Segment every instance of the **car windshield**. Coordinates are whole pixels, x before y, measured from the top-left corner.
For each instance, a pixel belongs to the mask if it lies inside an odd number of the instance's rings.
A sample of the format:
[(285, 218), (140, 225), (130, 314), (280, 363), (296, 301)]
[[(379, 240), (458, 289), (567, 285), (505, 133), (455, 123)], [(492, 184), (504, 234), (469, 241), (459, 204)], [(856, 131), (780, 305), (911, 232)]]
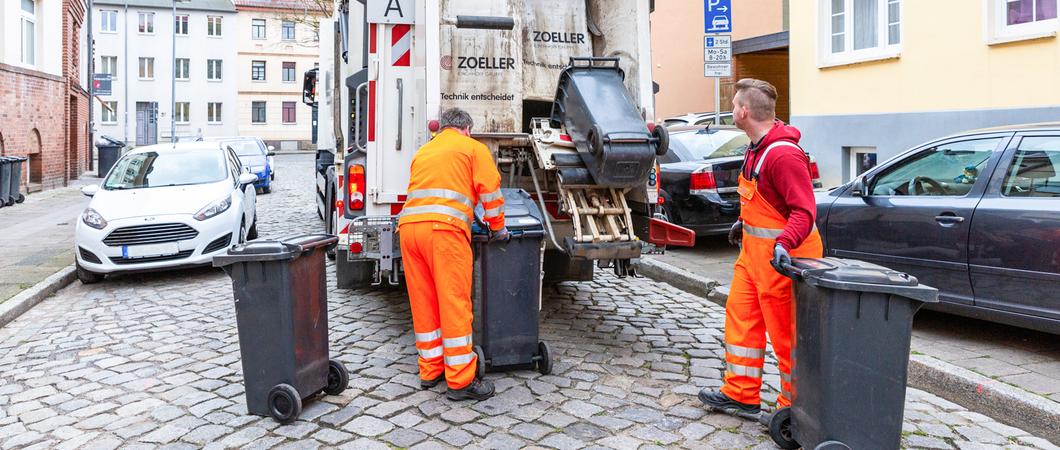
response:
[(237, 140), (233, 141), (222, 141), (223, 145), (230, 147), (235, 151), (238, 156), (263, 156), (265, 153), (257, 142), (253, 140)]
[(726, 130), (709, 130), (705, 129), (694, 132), (673, 133), (670, 137), (670, 149), (683, 161), (743, 156), (750, 141), (744, 132)]
[(186, 151), (175, 150), (160, 152), (150, 151), (126, 155), (117, 162), (104, 183), (104, 189), (114, 190), (187, 185), (212, 183), (224, 180), (228, 175), (224, 156), (221, 151), (208, 151), (200, 150)]

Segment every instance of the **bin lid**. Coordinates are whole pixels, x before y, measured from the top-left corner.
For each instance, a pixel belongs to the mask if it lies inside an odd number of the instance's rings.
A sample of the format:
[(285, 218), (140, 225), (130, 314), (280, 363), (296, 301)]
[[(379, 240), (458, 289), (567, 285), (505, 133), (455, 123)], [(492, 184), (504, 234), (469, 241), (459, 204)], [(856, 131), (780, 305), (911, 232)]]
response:
[(792, 265), (796, 271), (795, 275), (810, 285), (833, 289), (896, 294), (918, 301), (930, 303), (937, 302), (937, 289), (921, 284), (914, 276), (879, 265), (859, 260), (830, 257), (826, 258), (793, 258)]
[[(501, 188), (505, 203), (504, 209), (505, 223), (510, 232), (540, 232), (531, 234), (541, 235), (544, 231), (543, 224), (543, 218), (537, 205), (525, 190), (512, 188)], [(480, 218), (485, 214), (480, 202), (475, 208), (476, 219), (472, 226), (472, 234), (487, 234), (487, 227), (482, 224)], [(515, 233), (512, 237), (519, 237)]]
[(337, 243), (337, 237), (325, 234), (311, 234), (294, 236), (273, 240), (257, 240), (233, 246), (224, 254), (215, 256), (213, 260), (213, 267), (221, 267), (240, 262), (251, 262), (292, 260), (311, 250), (322, 247), (328, 247)]
[(123, 147), (126, 145), (125, 142), (117, 138), (106, 135), (100, 135), (96, 143), (96, 146), (112, 146)]

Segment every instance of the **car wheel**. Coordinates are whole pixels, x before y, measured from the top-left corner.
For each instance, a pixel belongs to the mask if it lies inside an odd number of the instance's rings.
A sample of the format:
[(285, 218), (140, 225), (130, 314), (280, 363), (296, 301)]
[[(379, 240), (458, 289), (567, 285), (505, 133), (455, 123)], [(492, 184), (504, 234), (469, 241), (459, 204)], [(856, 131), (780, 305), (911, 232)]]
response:
[(237, 243), (242, 244), (246, 242), (247, 234), (247, 229), (245, 225), (245, 222), (241, 222), (241, 225), (239, 230), (239, 234), (237, 237)]
[(255, 221), (247, 232), (246, 240), (253, 240), (258, 238), (258, 232), (256, 226), (257, 221), (256, 218), (255, 217)]
[(272, 184), (268, 185), (267, 185), (262, 188), (262, 193), (264, 194), (268, 194), (272, 192), (271, 185)]
[(81, 265), (76, 263), (76, 275), (79, 281), (83, 284), (93, 284), (101, 282), (104, 279), (105, 275), (92, 272), (80, 266)]

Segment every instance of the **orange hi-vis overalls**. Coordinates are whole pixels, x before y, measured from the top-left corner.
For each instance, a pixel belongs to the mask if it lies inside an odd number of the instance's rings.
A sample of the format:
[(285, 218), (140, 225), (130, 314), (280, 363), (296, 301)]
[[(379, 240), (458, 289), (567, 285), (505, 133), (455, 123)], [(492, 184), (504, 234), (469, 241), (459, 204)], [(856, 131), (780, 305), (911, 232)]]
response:
[(449, 388), (462, 389), (474, 380), (477, 362), (472, 343), (473, 311), (471, 297), (472, 276), (471, 225), (474, 206), (481, 201), (485, 211), (484, 218), (493, 232), (504, 228), (504, 201), (500, 189), (501, 178), (488, 147), (451, 129), (446, 129), (421, 148), (414, 157), (411, 167), (408, 195), (399, 220), (400, 245), (413, 319), (420, 376), (422, 380), (434, 380), (444, 372)]
[[(780, 146), (797, 146), (787, 141), (778, 141), (765, 149), (749, 180), (741, 172), (738, 190), (740, 196), (743, 227), (742, 248), (734, 269), (734, 274), (726, 304), (725, 347), (726, 370), (722, 392), (730, 398), (741, 403), (758, 405), (766, 350), (766, 333), (768, 333), (778, 362), (782, 391), (777, 401), (777, 407), (789, 406), (791, 398), (791, 350), (794, 326), (792, 281), (775, 270), (771, 264), (776, 239), (782, 233), (787, 221), (776, 209), (757, 192), (758, 175), (771, 149)], [(824, 248), (816, 226), (810, 234), (797, 248), (788, 250), (792, 257), (820, 258)]]

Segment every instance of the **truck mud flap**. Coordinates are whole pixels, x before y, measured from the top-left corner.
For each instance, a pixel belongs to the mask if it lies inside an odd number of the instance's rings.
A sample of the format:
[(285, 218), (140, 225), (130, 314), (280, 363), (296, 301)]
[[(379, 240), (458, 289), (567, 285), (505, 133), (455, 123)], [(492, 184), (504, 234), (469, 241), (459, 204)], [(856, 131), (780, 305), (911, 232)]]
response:
[(614, 242), (584, 243), (576, 243), (570, 237), (564, 239), (564, 245), (568, 254), (573, 258), (581, 258), (593, 260), (635, 259), (640, 257), (642, 244), (638, 241)]

